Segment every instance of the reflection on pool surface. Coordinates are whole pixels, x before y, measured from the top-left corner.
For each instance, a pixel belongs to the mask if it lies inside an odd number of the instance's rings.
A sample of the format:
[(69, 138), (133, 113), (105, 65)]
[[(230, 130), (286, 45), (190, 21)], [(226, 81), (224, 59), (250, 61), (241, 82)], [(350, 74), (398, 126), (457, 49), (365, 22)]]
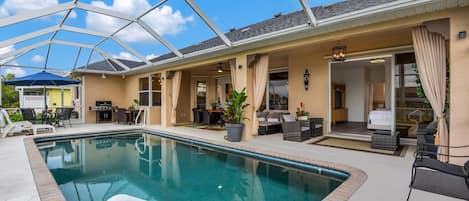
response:
[(117, 194), (125, 194), (148, 200), (241, 200), (321, 200), (342, 183), (345, 178), (338, 176), (326, 176), (275, 164), (252, 158), (194, 145), (148, 134), (125, 134), (102, 137), (86, 138), (38, 143), (40, 151), (50, 170), (67, 200), (106, 200)]

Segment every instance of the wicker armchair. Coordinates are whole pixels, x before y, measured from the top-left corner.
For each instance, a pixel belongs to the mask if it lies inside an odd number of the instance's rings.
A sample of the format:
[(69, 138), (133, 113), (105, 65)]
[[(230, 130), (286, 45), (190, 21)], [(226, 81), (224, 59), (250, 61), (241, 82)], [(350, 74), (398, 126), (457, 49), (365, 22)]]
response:
[(283, 138), (284, 140), (301, 142), (310, 138), (310, 121), (292, 121), (290, 117), (286, 117), (291, 115), (284, 115), (284, 121), (282, 124)]

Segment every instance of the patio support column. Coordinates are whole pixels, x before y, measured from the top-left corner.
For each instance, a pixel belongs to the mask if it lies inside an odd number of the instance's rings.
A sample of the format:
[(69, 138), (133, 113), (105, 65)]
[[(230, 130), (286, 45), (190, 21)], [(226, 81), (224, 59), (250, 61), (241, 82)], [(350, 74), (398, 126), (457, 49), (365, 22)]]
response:
[(233, 71), (236, 73), (236, 82), (233, 82), (237, 85), (233, 86), (233, 88), (238, 91), (239, 91), (246, 87), (247, 101), (249, 105), (245, 110), (244, 116), (250, 119), (242, 121), (245, 125), (242, 140), (249, 140), (253, 139), (253, 135), (252, 131), (253, 123), (251, 118), (253, 114), (253, 82), (253, 69), (248, 67), (247, 54), (241, 54), (236, 56), (236, 70)]
[[(450, 146), (461, 146), (469, 144), (469, 137), (468, 133), (469, 127), (469, 115), (467, 110), (469, 99), (468, 81), (469, 73), (469, 57), (467, 56), (469, 51), (469, 37), (462, 39), (458, 39), (458, 33), (462, 31), (469, 31), (469, 11), (462, 9), (455, 12), (453, 12), (450, 21), (449, 55), (450, 71), (450, 93), (449, 104), (450, 102), (449, 111), (449, 131), (450, 129), (449, 142)], [(450, 149), (450, 155), (468, 155), (469, 150), (464, 148), (462, 149)], [(450, 158), (450, 163), (460, 164), (462, 165), (468, 158)]]
[(172, 125), (171, 122), (172, 102), (171, 92), (172, 90), (172, 83), (171, 79), (167, 79), (167, 71), (165, 71), (161, 73), (162, 78), (161, 83), (161, 90), (162, 94), (161, 101), (161, 126), (164, 127), (169, 127)]

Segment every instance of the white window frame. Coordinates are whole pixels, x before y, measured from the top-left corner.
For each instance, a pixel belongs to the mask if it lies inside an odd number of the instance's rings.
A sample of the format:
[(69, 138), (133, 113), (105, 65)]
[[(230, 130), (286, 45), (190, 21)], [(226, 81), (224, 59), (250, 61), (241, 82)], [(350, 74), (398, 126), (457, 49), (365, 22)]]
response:
[[(156, 74), (153, 74), (149, 76), (149, 92), (150, 90), (149, 99), (149, 106), (153, 107), (157, 106), (155, 107), (161, 106), (161, 99), (160, 101), (160, 105), (153, 105), (153, 93), (158, 92), (160, 93), (160, 98), (162, 97), (161, 94), (161, 89), (159, 90), (153, 90), (152, 88), (152, 84), (153, 78), (157, 78), (161, 79), (161, 76), (160, 76)], [(161, 87), (161, 82), (160, 85)]]

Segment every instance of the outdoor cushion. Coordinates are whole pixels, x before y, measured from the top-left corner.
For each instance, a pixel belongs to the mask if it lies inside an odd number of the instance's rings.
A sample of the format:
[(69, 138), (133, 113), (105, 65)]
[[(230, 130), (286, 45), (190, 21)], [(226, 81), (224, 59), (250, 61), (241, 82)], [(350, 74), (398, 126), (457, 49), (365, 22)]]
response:
[(282, 123), (280, 122), (259, 122), (259, 126), (265, 126), (278, 125)]
[(301, 127), (301, 131), (307, 131), (311, 128), (308, 127)]
[(316, 123), (315, 128), (322, 128), (322, 125), (321, 124), (317, 124)]
[(283, 118), (285, 122), (292, 122), (296, 121), (294, 117), (290, 115), (283, 115)]
[(260, 122), (265, 122), (266, 119), (263, 117), (259, 117), (258, 120)]

